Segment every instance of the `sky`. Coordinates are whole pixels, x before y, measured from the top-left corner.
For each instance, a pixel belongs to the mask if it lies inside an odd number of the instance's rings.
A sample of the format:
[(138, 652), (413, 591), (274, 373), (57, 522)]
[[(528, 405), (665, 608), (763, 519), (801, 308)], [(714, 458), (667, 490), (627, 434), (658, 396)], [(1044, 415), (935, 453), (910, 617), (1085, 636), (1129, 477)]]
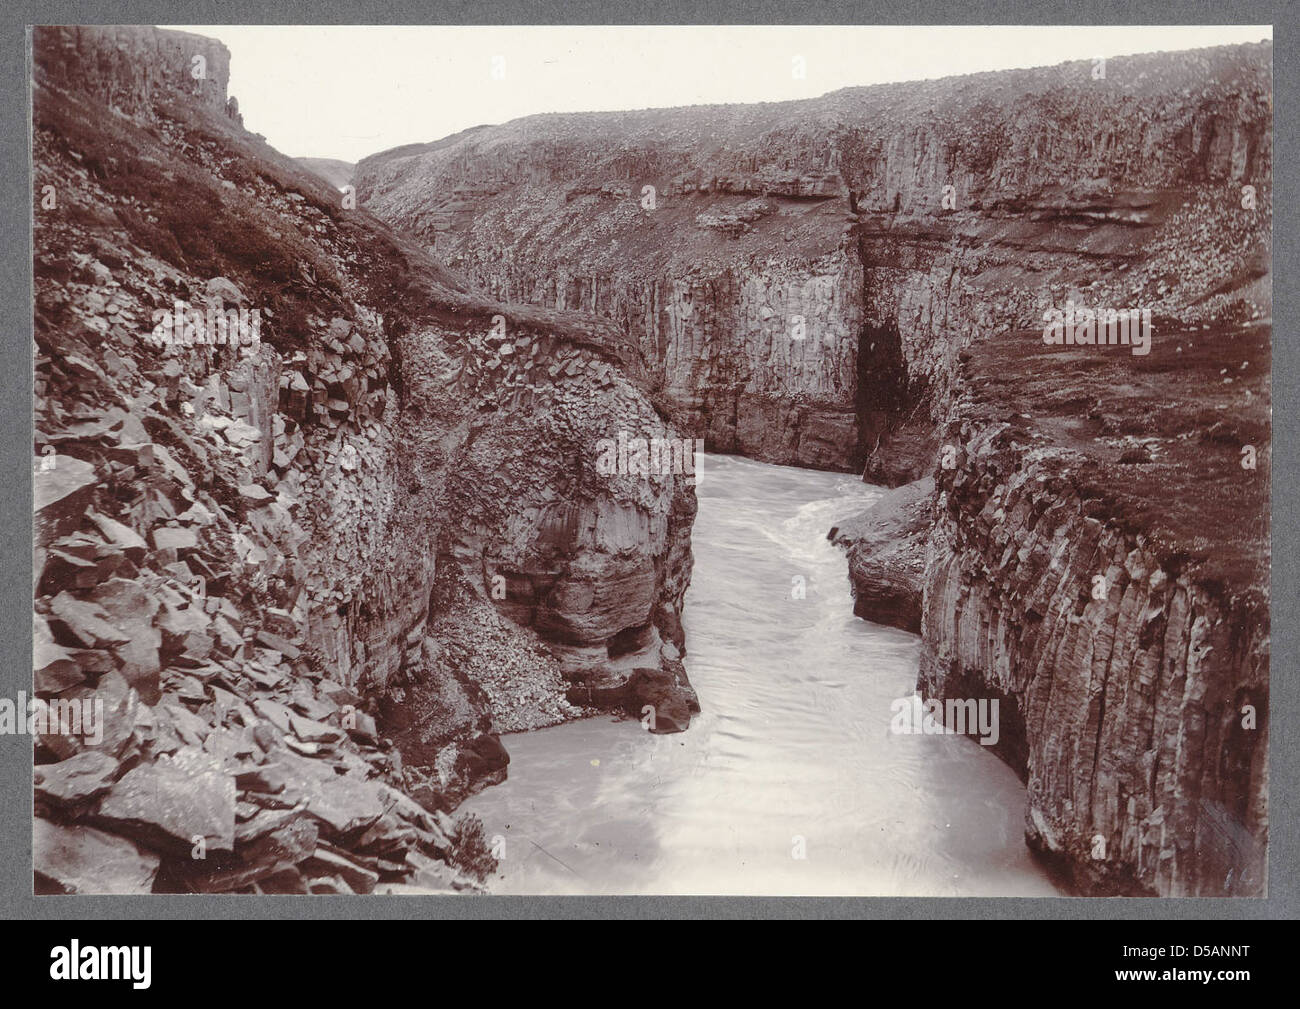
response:
[(230, 93), (237, 97), (245, 126), (288, 155), (336, 158), (350, 162), (399, 145), (433, 141), (476, 125), (499, 123), (540, 112), (605, 111), (715, 103), (778, 101), (814, 97), (843, 87), (926, 79), (991, 70), (1055, 65), (1065, 61), (1272, 39), (1270, 26), (947, 27), (769, 26), (202, 26), (169, 26), (218, 38), (232, 51)]

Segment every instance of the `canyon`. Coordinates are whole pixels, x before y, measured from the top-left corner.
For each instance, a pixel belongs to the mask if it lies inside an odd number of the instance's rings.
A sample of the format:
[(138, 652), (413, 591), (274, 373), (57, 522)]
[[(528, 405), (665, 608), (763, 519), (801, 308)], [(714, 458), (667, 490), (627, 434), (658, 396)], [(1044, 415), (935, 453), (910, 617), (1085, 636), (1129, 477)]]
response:
[[(847, 473), (890, 489), (869, 510), (826, 531), (845, 550), (857, 616), (921, 635), (916, 689), (929, 699), (998, 701), (997, 753), (1025, 783), (1024, 842), (1079, 894), (1257, 896), (1267, 887), (1272, 54), (1268, 43), (1110, 59), (1100, 80), (1091, 62), (845, 90), (802, 102), (536, 116), (346, 162), (287, 158), (245, 127), (229, 85), (230, 52), (213, 38), (149, 28), (34, 29), (34, 694), (45, 700), (104, 702), (101, 737), (44, 731), (35, 742), (35, 880), (38, 893), (437, 893), (480, 889), (493, 862), (480, 824), (457, 807), (508, 772), (501, 736), (613, 711), (679, 733), (701, 709), (687, 676), (683, 605), (693, 568), (694, 470), (601, 466), (601, 444), (690, 445), (765, 462)], [(1151, 350), (1046, 343), (1043, 326), (1070, 303), (1150, 312)], [(237, 344), (151, 340), (155, 314), (181, 303), (201, 312), (259, 311), (258, 339)]]
[[(1027, 783), (1025, 840), (1079, 892), (1096, 895), (1247, 896), (1265, 892), (1268, 818), (1268, 663), (1272, 48), (1266, 43), (1108, 59), (1099, 78), (1094, 61), (845, 90), (800, 102), (533, 116), (363, 158), (353, 176), (361, 204), (496, 298), (608, 318), (643, 360), (646, 395), (661, 414), (708, 449), (775, 463), (850, 472), (898, 490), (829, 533), (846, 548), (858, 615), (922, 634), (918, 688), (927, 698), (997, 698), (1003, 718), (997, 752)], [(1136, 309), (1152, 320), (1150, 348), (1052, 345), (1043, 329), (1071, 304)]]

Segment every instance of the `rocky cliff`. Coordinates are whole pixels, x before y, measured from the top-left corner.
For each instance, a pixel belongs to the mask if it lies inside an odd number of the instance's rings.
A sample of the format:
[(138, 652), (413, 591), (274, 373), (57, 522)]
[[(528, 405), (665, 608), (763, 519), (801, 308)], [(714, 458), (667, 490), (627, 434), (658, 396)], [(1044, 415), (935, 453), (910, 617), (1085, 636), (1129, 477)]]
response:
[[(499, 732), (554, 723), (602, 707), (660, 705), (659, 732), (685, 727), (693, 700), (682, 666), (681, 602), (690, 574), (691, 477), (608, 473), (598, 467), (598, 444), (619, 435), (667, 439), (676, 433), (651, 404), (640, 354), (608, 320), (485, 299), (409, 242), (245, 130), (225, 89), (229, 55), (219, 43), (187, 34), (136, 28), (53, 28), (34, 31), (35, 315), (35, 517), (36, 873), (38, 889), (61, 892), (433, 890), (471, 886), (487, 855), (473, 825), (447, 816), (463, 796), (506, 773)], [(97, 733), (70, 730), (51, 714), (71, 707), (104, 713)]]
[(1071, 357), (1081, 349), (1045, 347), (1037, 330), (967, 355), (960, 373), (969, 397), (945, 434), (925, 566), (920, 689), (925, 697), (1002, 697), (1002, 754), (1029, 783), (1027, 839), (1061, 865), (1084, 893), (1239, 896), (1262, 893), (1266, 882), (1269, 626), (1268, 327), (1247, 327), (1168, 333), (1171, 354), (1146, 360), (1094, 359), (1085, 370)]
[(356, 167), (363, 201), (499, 296), (605, 314), (639, 342), (657, 403), (715, 449), (801, 466), (864, 469), (868, 479), (894, 485), (934, 475), (926, 520), (915, 495), (849, 533), (860, 614), (922, 629), (921, 691), (940, 698), (1000, 696), (1009, 723), (1001, 753), (1030, 783), (1026, 839), (1056, 860), (1085, 893), (1259, 894), (1267, 830), (1268, 488), (1272, 46), (1264, 43), (847, 90), (805, 102), (533, 117), (371, 156)]
[[(371, 156), (356, 166), (359, 195), (381, 217), (398, 222), (499, 297), (585, 309), (609, 316), (637, 338), (666, 404), (714, 448), (778, 462), (852, 469), (883, 442), (913, 447), (906, 466), (882, 456), (883, 471), (902, 479), (933, 446), (917, 445), (904, 423), (920, 403), (942, 399), (956, 350), (973, 332), (1004, 333), (1040, 301), (1063, 303), (1072, 274), (1092, 277), (1133, 259), (1134, 237), (1160, 226), (1185, 200), (1160, 195), (1170, 189), (1214, 191), (1195, 226), (1236, 216), (1240, 183), (1268, 178), (1271, 50), (1263, 45), (1111, 60), (1097, 80), (1093, 63), (854, 89), (803, 102), (533, 117)], [(1201, 289), (1225, 279), (1219, 258), (1188, 267)], [(1152, 301), (1160, 279), (1137, 267), (1131, 279), (1149, 286)], [(1203, 236), (1210, 244), (1227, 244), (1212, 224)]]

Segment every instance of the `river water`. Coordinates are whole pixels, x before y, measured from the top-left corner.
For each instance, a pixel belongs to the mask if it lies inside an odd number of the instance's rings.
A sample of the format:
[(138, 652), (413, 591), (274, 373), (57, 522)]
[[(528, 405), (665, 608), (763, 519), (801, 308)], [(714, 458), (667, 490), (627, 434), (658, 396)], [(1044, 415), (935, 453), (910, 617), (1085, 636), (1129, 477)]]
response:
[(684, 734), (650, 735), (635, 721), (602, 717), (504, 737), (511, 759), (508, 780), (473, 797), (462, 809), (479, 814), (505, 856), (490, 889), (499, 893), (1007, 896), (1055, 895), (1059, 892), (1030, 858), (1022, 840), (1025, 789), (1012, 771), (971, 737), (890, 734), (891, 701), (913, 694), (919, 651), (918, 636), (854, 618), (845, 557), (825, 537), (831, 526), (870, 504), (880, 492), (850, 476), (775, 466), (736, 457), (708, 457), (692, 539), (695, 567), (685, 610), (688, 673), (704, 708)]

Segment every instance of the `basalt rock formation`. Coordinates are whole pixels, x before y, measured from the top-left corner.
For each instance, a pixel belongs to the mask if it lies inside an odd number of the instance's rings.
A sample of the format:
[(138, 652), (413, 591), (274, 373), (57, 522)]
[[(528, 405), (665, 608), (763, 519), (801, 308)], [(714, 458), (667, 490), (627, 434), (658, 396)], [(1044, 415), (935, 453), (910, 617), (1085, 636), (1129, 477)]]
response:
[(928, 477), (884, 492), (869, 510), (832, 529), (828, 537), (847, 550), (850, 579), (854, 587), (855, 613), (866, 619), (914, 632), (920, 632), (923, 603), (926, 540), (932, 521), (933, 479)]
[[(847, 530), (860, 614), (922, 630), (921, 690), (927, 697), (1001, 697), (1003, 755), (1029, 782), (1026, 837), (1087, 893), (1260, 894), (1267, 834), (1268, 468), (1271, 292), (1271, 45), (1263, 43), (846, 90), (806, 102), (534, 117), (374, 155), (356, 167), (362, 201), (498, 296), (608, 316), (639, 343), (657, 403), (711, 449), (782, 463), (863, 471), (870, 481), (895, 485), (933, 476), (935, 495)], [(1107, 312), (1138, 312), (1132, 331), (1098, 346)]]
[[(638, 349), (608, 320), (542, 308), (499, 304), (478, 293), (367, 212), (344, 208), (336, 191), (244, 130), (225, 88), (229, 54), (216, 41), (148, 28), (35, 29), (35, 486), (34, 629), (37, 888), (57, 892), (407, 892), (472, 887), (488, 856), (473, 824), (447, 815), (465, 795), (504, 775), (508, 758), (497, 734), (578, 717), (598, 705), (622, 707), (657, 684), (664, 732), (684, 728), (693, 698), (682, 667), (681, 601), (690, 575), (689, 533), (696, 503), (690, 477), (600, 474), (596, 445), (621, 430), (649, 438), (675, 435), (650, 402)], [(75, 711), (101, 714), (95, 731), (67, 731)]]

